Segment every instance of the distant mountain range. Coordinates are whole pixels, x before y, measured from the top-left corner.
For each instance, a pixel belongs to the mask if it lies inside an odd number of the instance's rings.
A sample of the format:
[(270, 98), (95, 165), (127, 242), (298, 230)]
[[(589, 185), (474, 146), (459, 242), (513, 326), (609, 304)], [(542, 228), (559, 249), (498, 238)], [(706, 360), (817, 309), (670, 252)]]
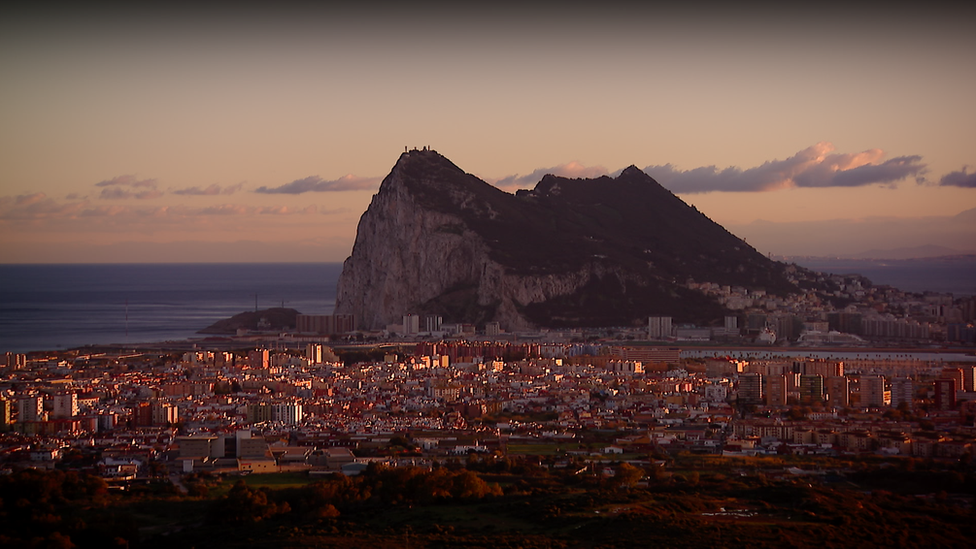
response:
[(842, 219), (786, 222), (756, 221), (744, 224), (730, 224), (729, 228), (736, 234), (746, 239), (760, 250), (790, 257), (901, 259), (976, 254), (976, 207), (950, 216), (929, 216), (913, 218), (887, 217), (868, 217), (861, 219)]
[(717, 301), (685, 286), (689, 279), (785, 294), (799, 290), (788, 278), (789, 266), (772, 261), (680, 199), (636, 167), (626, 168), (616, 178), (570, 179), (547, 174), (532, 190), (509, 194), (465, 172), (434, 150), (415, 150), (402, 154), (361, 218), (351, 256), (345, 261), (337, 290), (336, 313), (356, 313), (361, 328), (373, 329), (400, 322), (402, 314), (438, 314), (447, 322), (498, 323), (504, 328), (631, 325), (645, 323), (649, 315), (669, 315), (677, 321), (714, 322), (728, 313)]
[(925, 245), (921, 246), (887, 249), (873, 249), (854, 254), (838, 256), (838, 257), (854, 259), (910, 259), (933, 258), (948, 256), (968, 255), (976, 253), (973, 249), (969, 251), (959, 250), (937, 245)]
[[(877, 260), (902, 260), (947, 258), (976, 255), (976, 251), (967, 251), (934, 245), (925, 245), (921, 246), (889, 249), (873, 249), (853, 254), (841, 254), (829, 256), (803, 256), (808, 258), (823, 259)], [(791, 260), (798, 256), (788, 256), (781, 259)]]

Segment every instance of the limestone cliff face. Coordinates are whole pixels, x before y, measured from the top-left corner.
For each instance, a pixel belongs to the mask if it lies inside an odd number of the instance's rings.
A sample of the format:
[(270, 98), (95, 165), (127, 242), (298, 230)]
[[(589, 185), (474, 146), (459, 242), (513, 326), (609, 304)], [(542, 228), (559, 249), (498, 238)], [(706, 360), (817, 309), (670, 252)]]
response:
[(338, 285), (336, 312), (356, 314), (360, 328), (375, 329), (399, 322), (403, 314), (441, 314), (446, 322), (499, 322), (507, 331), (535, 327), (622, 325), (644, 322), (649, 314), (667, 314), (682, 320), (700, 321), (721, 318), (726, 310), (698, 293), (683, 288), (686, 279), (765, 288), (773, 293), (790, 289), (773, 263), (667, 191), (640, 170), (630, 167), (616, 178), (576, 180), (547, 176), (532, 190), (509, 195), (462, 170), (434, 151), (414, 151), (402, 154), (360, 220), (352, 255), (345, 261)]
[(420, 305), (443, 294), (450, 289), (476, 285), (487, 266), (487, 251), (482, 240), (466, 228), (464, 221), (458, 216), (421, 207), (407, 188), (400, 165), (408, 160), (406, 153), (384, 182), (359, 222), (352, 255), (345, 261), (338, 285), (336, 313), (356, 313), (359, 325), (368, 329), (378, 328), (397, 321), (406, 313), (416, 313)]
[[(571, 294), (589, 280), (590, 268), (563, 274), (552, 273), (534, 276), (508, 274), (506, 267), (491, 259), (485, 239), (467, 226), (466, 216), (492, 216), (490, 205), (452, 180), (456, 176), (470, 177), (459, 169), (442, 180), (434, 173), (419, 181), (404, 181), (417, 174), (407, 171), (408, 165), (444, 160), (431, 151), (414, 151), (404, 154), (381, 186), (359, 223), (352, 255), (345, 261), (338, 285), (336, 312), (356, 314), (361, 328), (374, 329), (399, 322), (405, 313), (449, 315), (445, 320), (477, 322), (497, 321), (510, 330), (536, 326), (518, 311), (522, 305), (546, 301), (556, 296)], [(418, 183), (430, 187), (459, 208), (457, 214), (438, 211), (420, 203), (410, 188)]]

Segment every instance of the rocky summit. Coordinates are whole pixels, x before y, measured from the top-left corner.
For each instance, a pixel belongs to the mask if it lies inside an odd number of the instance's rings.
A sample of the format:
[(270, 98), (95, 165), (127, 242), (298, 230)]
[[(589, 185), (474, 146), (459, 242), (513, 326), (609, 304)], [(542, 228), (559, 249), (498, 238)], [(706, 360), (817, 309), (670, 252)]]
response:
[(442, 315), (445, 322), (482, 323), (496, 321), (506, 330), (546, 327), (618, 326), (644, 324), (648, 316), (667, 315), (680, 322), (713, 323), (728, 312), (713, 299), (686, 286), (689, 280), (765, 290), (778, 296), (798, 290), (785, 276), (785, 265), (770, 260), (683, 201), (636, 167), (628, 167), (616, 177), (573, 179), (547, 175), (531, 190), (509, 194), (467, 173), (433, 150), (415, 150), (403, 153), (362, 216), (351, 256), (346, 260), (338, 283), (336, 313), (355, 314), (360, 328), (375, 329), (399, 321), (405, 313)]

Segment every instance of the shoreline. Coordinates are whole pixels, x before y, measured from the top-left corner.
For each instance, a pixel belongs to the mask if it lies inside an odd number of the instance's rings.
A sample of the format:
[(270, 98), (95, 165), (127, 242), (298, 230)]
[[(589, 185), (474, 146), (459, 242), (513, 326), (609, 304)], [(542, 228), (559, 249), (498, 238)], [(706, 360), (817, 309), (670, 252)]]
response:
[[(120, 354), (138, 352), (228, 351), (250, 349), (260, 346), (281, 349), (302, 349), (306, 343), (317, 343), (336, 348), (364, 348), (417, 345), (422, 340), (393, 340), (362, 342), (330, 342), (326, 336), (305, 335), (283, 336), (279, 333), (254, 333), (245, 335), (211, 335), (207, 337), (151, 342), (92, 344), (60, 349), (37, 350), (21, 353), (27, 356), (45, 356), (97, 354)], [(828, 346), (820, 347), (733, 345), (688, 345), (653, 342), (608, 340), (595, 342), (607, 346), (633, 347), (663, 349), (680, 349), (681, 355), (692, 354), (718, 356), (724, 354), (763, 354), (771, 357), (829, 355), (856, 355), (847, 360), (874, 360), (901, 356), (926, 355), (962, 357), (964, 361), (976, 361), (976, 347), (930, 347), (882, 346), (848, 347)], [(710, 358), (710, 356), (681, 356), (685, 358)], [(474, 338), (466, 341), (476, 342), (492, 340)]]

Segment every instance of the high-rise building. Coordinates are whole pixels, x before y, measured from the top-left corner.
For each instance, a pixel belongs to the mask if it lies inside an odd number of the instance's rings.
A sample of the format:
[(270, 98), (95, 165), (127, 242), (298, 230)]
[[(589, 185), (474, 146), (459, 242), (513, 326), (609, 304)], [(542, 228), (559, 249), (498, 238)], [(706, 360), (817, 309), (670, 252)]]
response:
[(429, 314), (424, 316), (424, 326), (426, 332), (437, 332), (441, 331), (441, 327), (443, 322), (443, 318), (441, 316), (433, 314)]
[(152, 420), (152, 425), (165, 425), (177, 423), (179, 420), (178, 407), (171, 404), (154, 401), (151, 408)]
[(860, 378), (860, 406), (866, 408), (878, 408), (890, 406), (891, 401), (891, 393), (887, 386), (886, 379), (880, 375), (862, 375)]
[(149, 427), (153, 425), (152, 408), (150, 402), (139, 402), (134, 407), (132, 411), (132, 423), (133, 427)]
[(500, 323), (498, 322), (488, 322), (485, 326), (485, 335), (488, 337), (493, 337), (497, 336), (501, 334)]
[(26, 367), (26, 355), (7, 352), (5, 354), (5, 364), (8, 369), (12, 369), (17, 370), (22, 369)]
[(53, 401), (53, 418), (62, 419), (72, 418), (78, 415), (78, 407), (77, 394), (73, 393), (62, 393), (54, 396)]
[(825, 378), (835, 376), (844, 376), (844, 363), (839, 361), (820, 359), (807, 359), (809, 360), (793, 361), (793, 372), (801, 374), (818, 374)]
[(248, 422), (253, 424), (267, 422), (272, 420), (272, 408), (270, 404), (266, 402), (260, 402), (258, 403), (248, 403), (246, 415)]
[(897, 378), (892, 380), (891, 385), (891, 405), (897, 407), (904, 403), (909, 409), (913, 409), (914, 391), (914, 383), (912, 379), (908, 378)]
[(967, 392), (972, 392), (976, 391), (976, 366), (967, 365), (959, 368), (963, 371), (963, 384), (961, 389)]
[(662, 340), (670, 338), (672, 334), (672, 317), (668, 316), (654, 316), (649, 317), (648, 326), (648, 337), (652, 340)]
[(310, 343), (306, 345), (306, 357), (310, 364), (321, 364), (323, 361), (323, 349), (321, 344)]
[(824, 377), (818, 374), (800, 374), (799, 388), (800, 402), (803, 404), (808, 404), (823, 403), (825, 391), (824, 384)]
[(830, 376), (825, 379), (825, 384), (828, 404), (835, 408), (841, 408), (850, 406), (850, 390), (849, 381), (846, 376)]
[(278, 421), (289, 425), (293, 425), (301, 422), (304, 418), (304, 413), (302, 404), (294, 402), (259, 402), (247, 404), (247, 420), (251, 423), (261, 423), (271, 421)]
[(41, 395), (20, 397), (17, 402), (18, 408), (18, 417), (20, 422), (29, 421), (43, 421), (47, 418), (43, 408), (44, 397)]
[(139, 402), (133, 409), (132, 421), (134, 427), (144, 427), (159, 426), (177, 423), (179, 420), (178, 407), (169, 403), (165, 403), (154, 400), (150, 402)]
[(248, 362), (251, 369), (267, 369), (270, 364), (270, 352), (266, 349), (255, 349), (248, 352)]
[(963, 390), (965, 386), (965, 374), (962, 368), (953, 367), (951, 368), (945, 368), (940, 372), (939, 378), (946, 379), (951, 379), (955, 380), (955, 390)]
[(420, 317), (412, 313), (402, 316), (403, 330), (403, 335), (417, 335), (420, 331)]
[(13, 422), (13, 404), (11, 401), (4, 399), (0, 399), (0, 432), (5, 432), (11, 429), (9, 428)]
[(763, 401), (763, 378), (762, 374), (756, 373), (739, 373), (738, 402), (746, 404), (761, 404)]
[(636, 361), (621, 361), (613, 360), (608, 362), (606, 366), (607, 370), (615, 373), (627, 375), (632, 375), (644, 373), (643, 363)]
[(288, 425), (296, 425), (304, 419), (303, 405), (295, 402), (277, 402), (272, 405), (272, 419)]
[(940, 378), (935, 380), (935, 407), (939, 410), (945, 411), (954, 410), (956, 407), (956, 379), (952, 378)]
[(765, 400), (767, 405), (774, 406), (785, 406), (787, 403), (788, 383), (786, 374), (765, 375), (766, 384), (765, 393)]

